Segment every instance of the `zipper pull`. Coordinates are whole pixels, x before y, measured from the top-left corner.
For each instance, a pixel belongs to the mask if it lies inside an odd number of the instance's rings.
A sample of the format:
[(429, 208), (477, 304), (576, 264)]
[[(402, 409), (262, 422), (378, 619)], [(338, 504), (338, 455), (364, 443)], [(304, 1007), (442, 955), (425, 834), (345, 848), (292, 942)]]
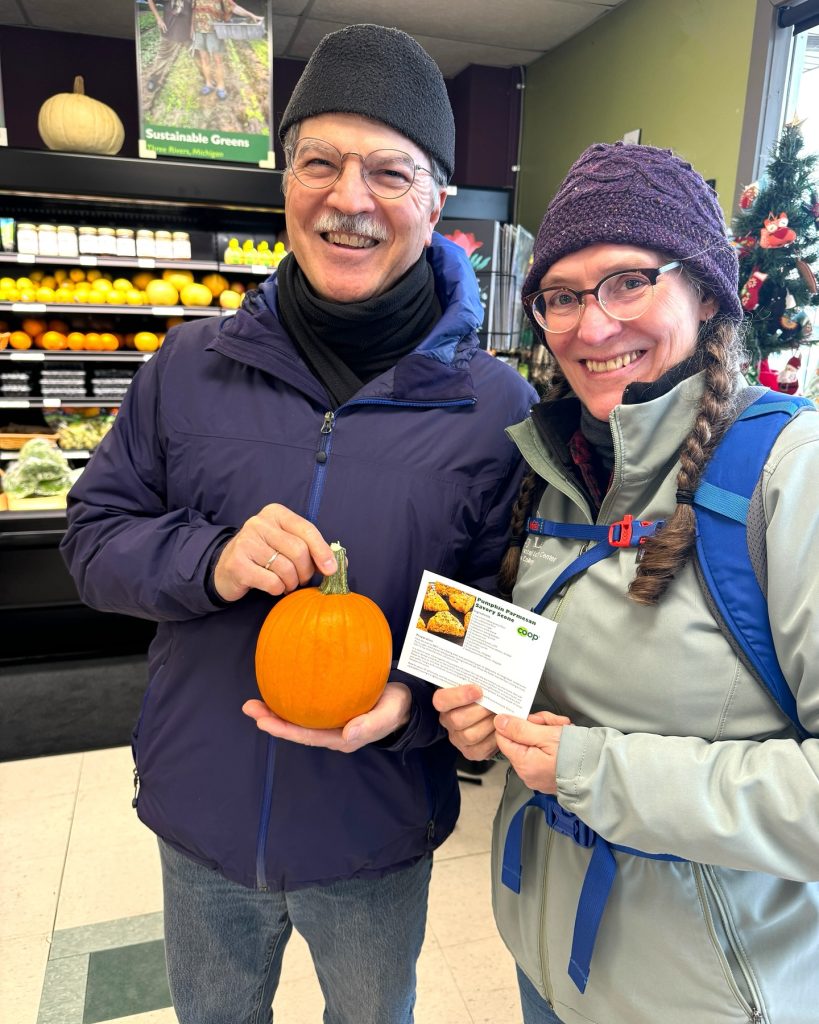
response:
[(132, 807), (136, 809), (138, 802), (138, 798), (140, 782), (137, 768), (133, 768), (133, 776), (134, 794), (132, 800)]
[(335, 416), (333, 411), (329, 411), (325, 413), (324, 420), (320, 433), (326, 435), (331, 433), (334, 425)]

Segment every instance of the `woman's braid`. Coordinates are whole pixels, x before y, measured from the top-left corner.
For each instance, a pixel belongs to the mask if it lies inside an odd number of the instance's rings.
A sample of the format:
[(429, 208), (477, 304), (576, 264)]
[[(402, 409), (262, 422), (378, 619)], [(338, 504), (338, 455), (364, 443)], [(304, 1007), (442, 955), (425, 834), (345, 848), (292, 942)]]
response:
[[(734, 380), (740, 365), (741, 346), (736, 325), (728, 319), (711, 321), (699, 343), (704, 355), (705, 387), (693, 428), (683, 443), (680, 453), (681, 468), (677, 477), (677, 490), (693, 494), (709, 459), (732, 420)], [(661, 531), (645, 543), (643, 556), (638, 565), (636, 575), (629, 587), (629, 597), (641, 604), (656, 604), (676, 574), (683, 568), (690, 556), (695, 542), (695, 520), (692, 506), (687, 503), (678, 504), (673, 514)]]

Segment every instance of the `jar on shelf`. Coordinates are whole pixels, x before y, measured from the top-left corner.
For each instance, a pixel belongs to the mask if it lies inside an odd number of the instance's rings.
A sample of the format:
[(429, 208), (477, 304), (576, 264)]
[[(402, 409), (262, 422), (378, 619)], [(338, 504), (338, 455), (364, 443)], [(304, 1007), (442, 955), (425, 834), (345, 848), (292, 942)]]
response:
[(76, 258), (79, 253), (78, 240), (76, 228), (71, 225), (58, 225), (57, 230), (57, 235), (58, 255), (62, 258)]
[(155, 242), (155, 254), (157, 259), (170, 259), (174, 258), (172, 232), (165, 230), (158, 230), (154, 232)]
[(191, 245), (189, 232), (184, 231), (173, 231), (172, 236), (173, 259), (191, 259)]
[(117, 246), (114, 228), (104, 227), (97, 228), (99, 254), (106, 256), (115, 256), (117, 253)]
[(92, 226), (80, 226), (78, 229), (78, 249), (80, 255), (97, 255), (99, 252), (97, 229)]
[(136, 256), (137, 252), (136, 248), (135, 231), (129, 228), (120, 228), (116, 230), (116, 255), (120, 257), (125, 257), (132, 258)]
[(59, 256), (57, 229), (55, 224), (40, 224), (37, 228), (37, 239), (38, 251), (40, 256)]
[(36, 226), (32, 223), (17, 223), (17, 252), (23, 254), (38, 255), (38, 236)]
[(140, 229), (136, 231), (136, 256), (142, 258), (154, 258), (156, 255), (156, 250), (154, 232), (148, 229)]

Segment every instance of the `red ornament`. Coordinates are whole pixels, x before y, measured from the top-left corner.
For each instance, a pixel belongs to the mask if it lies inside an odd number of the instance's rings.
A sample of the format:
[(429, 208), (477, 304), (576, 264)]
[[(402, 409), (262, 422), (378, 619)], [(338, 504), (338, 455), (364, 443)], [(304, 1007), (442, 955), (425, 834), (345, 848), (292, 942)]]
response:
[(776, 215), (772, 211), (764, 222), (764, 226), (760, 233), (760, 247), (765, 248), (775, 248), (787, 245), (796, 240), (796, 232), (788, 226), (788, 216), (784, 211)]
[(760, 303), (759, 292), (762, 285), (769, 276), (755, 268), (750, 275), (742, 287), (740, 292), (741, 306), (747, 313), (757, 309)]
[(757, 241), (755, 237), (751, 235), (747, 235), (734, 238), (731, 243), (737, 253), (738, 258), (741, 259), (746, 256), (755, 249), (757, 245)]
[(745, 187), (741, 193), (738, 203), (740, 209), (745, 210), (750, 208), (755, 201), (759, 193), (759, 186), (758, 182), (753, 182)]

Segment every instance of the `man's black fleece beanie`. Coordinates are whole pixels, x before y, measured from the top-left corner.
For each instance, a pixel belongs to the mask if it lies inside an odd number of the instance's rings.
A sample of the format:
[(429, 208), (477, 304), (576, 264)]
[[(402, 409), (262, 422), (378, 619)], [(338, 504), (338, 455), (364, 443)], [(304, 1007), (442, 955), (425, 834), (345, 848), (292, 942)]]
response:
[(403, 31), (370, 24), (360, 24), (347, 27), (325, 36), (311, 57), (295, 88), (281, 121), (279, 135), (282, 142), (288, 128), (304, 119), (326, 113), (347, 113), (361, 115), (383, 123), (399, 132), (437, 160), (451, 179), (454, 167), (455, 126), (451, 107), (442, 75), (437, 65), (417, 41)]

